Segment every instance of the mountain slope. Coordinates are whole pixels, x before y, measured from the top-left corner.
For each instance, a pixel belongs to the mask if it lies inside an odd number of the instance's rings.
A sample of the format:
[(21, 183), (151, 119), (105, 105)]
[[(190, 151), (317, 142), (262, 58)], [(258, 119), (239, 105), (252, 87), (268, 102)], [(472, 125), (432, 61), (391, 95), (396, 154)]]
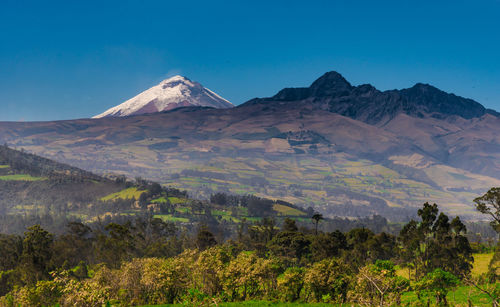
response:
[(137, 178), (134, 182), (128, 181), (123, 176), (117, 176), (112, 180), (63, 164), (22, 151), (18, 151), (5, 146), (0, 146), (0, 232), (5, 233), (23, 233), (31, 224), (40, 224), (58, 233), (64, 232), (70, 221), (80, 221), (100, 225), (114, 221), (123, 223), (132, 219), (150, 220), (148, 218), (158, 218), (164, 221), (194, 225), (200, 223), (216, 225), (221, 221), (227, 228), (240, 223), (242, 219), (260, 219), (264, 217), (272, 217), (279, 221), (287, 217), (293, 217), (307, 220), (313, 213), (280, 200), (275, 201), (249, 195), (241, 196), (218, 194), (205, 202), (188, 197), (187, 193), (174, 188), (163, 187), (153, 182)]
[(500, 135), (500, 118), (476, 102), (420, 84), (409, 90), (381, 92), (368, 85), (352, 86), (336, 73), (330, 73), (316, 81), (308, 88), (283, 90), (273, 97), (253, 100), (232, 109), (182, 108), (161, 113), (119, 118), (109, 118), (33, 123), (0, 123), (0, 140), (58, 160), (96, 172), (112, 171), (133, 177), (140, 176), (188, 190), (195, 197), (208, 197), (214, 190), (242, 194), (251, 193), (260, 196), (279, 198), (305, 207), (312, 206), (327, 214), (354, 216), (381, 213), (387, 216), (402, 217), (425, 201), (436, 202), (452, 213), (475, 214), (471, 200), (493, 186), (500, 186)]
[(163, 81), (157, 85), (143, 92), (119, 105), (112, 108), (98, 115), (93, 118), (99, 118), (111, 116), (128, 116), (142, 114), (159, 112), (171, 110), (179, 107), (196, 106), (201, 106), (217, 108), (230, 108), (234, 106), (231, 103), (198, 83), (178, 75)]
[(123, 185), (116, 182), (77, 168), (24, 152), (15, 150), (4, 146), (0, 146), (0, 216), (8, 214), (24, 214), (36, 212), (47, 212), (52, 208), (59, 214), (66, 213), (61, 208), (68, 210), (71, 205), (75, 211), (79, 206), (86, 206), (103, 196), (121, 189)]

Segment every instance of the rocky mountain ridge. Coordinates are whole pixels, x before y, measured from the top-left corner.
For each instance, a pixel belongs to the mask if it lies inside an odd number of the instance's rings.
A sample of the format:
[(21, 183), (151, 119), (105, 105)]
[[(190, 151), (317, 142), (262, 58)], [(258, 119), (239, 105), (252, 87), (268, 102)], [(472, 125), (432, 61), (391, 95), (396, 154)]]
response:
[(420, 118), (427, 116), (438, 118), (453, 116), (459, 116), (466, 119), (478, 118), (486, 114), (499, 115), (496, 111), (487, 109), (476, 101), (445, 92), (429, 84), (418, 83), (410, 88), (399, 90), (380, 91), (371, 85), (367, 84), (356, 86), (351, 85), (342, 75), (334, 71), (326, 73), (306, 88), (285, 88), (272, 97), (252, 100), (246, 104), (255, 104), (270, 103), (274, 101), (306, 102), (324, 110), (339, 114), (371, 124), (382, 124), (401, 113)]

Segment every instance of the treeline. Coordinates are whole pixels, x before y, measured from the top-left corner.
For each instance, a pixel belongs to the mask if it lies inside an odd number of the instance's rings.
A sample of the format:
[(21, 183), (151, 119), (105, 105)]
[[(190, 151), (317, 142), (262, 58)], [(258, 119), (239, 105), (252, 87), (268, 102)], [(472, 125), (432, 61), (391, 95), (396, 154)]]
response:
[[(6, 235), (0, 236), (0, 294), (4, 295), (1, 302), (6, 305), (98, 305), (106, 303), (128, 305), (153, 304), (183, 302), (187, 303), (253, 300), (268, 300), (339, 303), (348, 302), (366, 305), (399, 305), (404, 291), (415, 290), (424, 303), (431, 299), (439, 304), (446, 304), (446, 292), (463, 281), (469, 281), (473, 258), (473, 250), (466, 236), (466, 227), (458, 217), (451, 219), (439, 212), (437, 205), (425, 204), (418, 212), (419, 220), (408, 222), (398, 236), (385, 233), (375, 233), (365, 228), (356, 228), (349, 231), (318, 232), (312, 228), (299, 227), (293, 219), (285, 219), (279, 228), (273, 218), (266, 218), (254, 223), (242, 222), (231, 240), (223, 241), (215, 230), (201, 224), (192, 232), (151, 217), (121, 224), (114, 223), (90, 227), (80, 223), (70, 223), (66, 234), (55, 236), (37, 225), (29, 228), (23, 236)], [(407, 268), (410, 273), (407, 278), (396, 275), (395, 264)], [(321, 216), (316, 216), (315, 223), (321, 223)]]

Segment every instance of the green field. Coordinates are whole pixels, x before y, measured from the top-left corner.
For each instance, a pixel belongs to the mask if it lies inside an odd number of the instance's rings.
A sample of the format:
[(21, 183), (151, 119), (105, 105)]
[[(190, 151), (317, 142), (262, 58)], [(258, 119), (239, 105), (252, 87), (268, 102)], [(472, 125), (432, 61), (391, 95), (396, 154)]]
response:
[(482, 254), (474, 254), (474, 262), (473, 267), (471, 272), (473, 276), (478, 276), (480, 275), (488, 272), (488, 267), (494, 253), (484, 253)]
[(121, 199), (133, 199), (131, 198), (139, 199), (140, 195), (146, 191), (138, 190), (138, 187), (132, 187), (120, 191), (115, 193), (113, 193), (101, 198), (102, 201), (107, 201)]
[[(450, 291), (447, 296), (447, 300), (450, 306), (469, 306), (468, 301), (469, 299), (472, 303), (472, 306), (492, 306), (491, 301), (487, 295), (481, 292), (474, 287), (466, 286), (461, 286), (454, 290), (455, 291)], [(419, 301), (416, 292), (413, 291), (402, 294), (402, 304), (412, 304), (412, 306), (416, 305)], [(435, 306), (435, 301), (433, 297), (430, 300), (431, 306)], [(424, 298), (420, 302), (426, 302), (428, 298)]]
[(182, 204), (186, 203), (187, 199), (175, 197), (168, 197), (168, 201), (169, 200), (171, 204)]
[(164, 197), (161, 197), (151, 200), (151, 203), (167, 203), (167, 199)]
[(291, 216), (302, 216), (306, 215), (306, 213), (301, 211), (294, 208), (279, 204), (274, 204), (273, 208), (274, 210), (282, 215)]
[[(209, 306), (232, 307), (242, 306), (253, 307), (268, 306), (283, 307), (306, 307), (310, 306), (315, 307), (321, 307), (334, 306), (336, 305), (321, 303), (290, 303), (278, 302), (256, 301), (246, 301), (242, 302), (229, 302), (213, 304), (204, 304), (194, 305), (195, 306)], [(162, 306), (160, 307), (177, 306), (194, 306), (191, 304), (169, 304), (165, 305), (147, 305), (142, 307)], [(344, 306), (351, 306), (349, 303)], [(336, 306), (341, 306), (340, 304)]]
[[(468, 306), (469, 299), (473, 306), (491, 306), (491, 302), (487, 295), (471, 287), (465, 286), (461, 286), (453, 291), (450, 291), (447, 296), (448, 303), (452, 306)], [(316, 307), (329, 306), (357, 306), (350, 303), (342, 304), (309, 303), (297, 303), (279, 302), (257, 301), (246, 301), (242, 302), (201, 304), (197, 306), (215, 306), (228, 307), (245, 306), (252, 307), (265, 306), (288, 307), (305, 307), (312, 306)], [(412, 304), (413, 305), (418, 305), (419, 301), (415, 292), (413, 291), (402, 294), (402, 305)], [(168, 304), (166, 305), (155, 305), (158, 306), (191, 306), (192, 304), (187, 305), (185, 304)], [(435, 305), (434, 298), (429, 298), (431, 306)], [(426, 303), (428, 297), (424, 297), (420, 302)], [(146, 305), (144, 307), (155, 306), (153, 305)]]
[[(474, 255), (473, 253), (474, 260), (473, 267), (471, 271), (471, 274), (476, 277), (480, 275), (488, 272), (488, 267), (494, 253), (475, 253)], [(397, 275), (402, 277), (407, 278), (409, 277), (408, 270), (407, 268), (398, 268), (396, 272)]]
[(5, 169), (11, 167), (8, 165), (0, 165), (0, 169)]
[(26, 174), (17, 174), (13, 175), (10, 175), (0, 176), (0, 180), (5, 181), (36, 181), (44, 180), (48, 179), (45, 177), (34, 177), (30, 175)]
[(188, 218), (181, 217), (177, 217), (173, 216), (170, 214), (166, 214), (162, 215), (154, 215), (154, 218), (159, 218), (163, 220), (163, 221), (174, 222), (182, 222), (186, 223), (190, 221), (189, 220)]

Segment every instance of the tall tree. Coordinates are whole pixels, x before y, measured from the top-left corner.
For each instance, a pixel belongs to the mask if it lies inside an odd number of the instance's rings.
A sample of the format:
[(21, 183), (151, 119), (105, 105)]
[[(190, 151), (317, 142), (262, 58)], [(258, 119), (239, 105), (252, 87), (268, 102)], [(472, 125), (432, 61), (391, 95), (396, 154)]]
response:
[(491, 222), (492, 227), (498, 232), (500, 233), (500, 186), (492, 188), (486, 193), (482, 196), (474, 199), (474, 203), (476, 204), (476, 209), (481, 213), (489, 215), (493, 219)]
[(466, 227), (457, 216), (450, 222), (448, 216), (443, 213), (439, 213), (438, 205), (434, 204), (425, 203), (422, 209), (418, 210), (418, 214), (421, 219), (419, 223), (412, 220), (402, 229), (399, 236), (399, 240), (401, 247), (401, 257), (404, 261), (413, 265), (415, 272), (415, 277), (419, 278), (435, 269), (441, 268), (458, 276), (470, 273), (472, 259), (472, 250), (466, 236)]
[(315, 224), (315, 233), (317, 236), (318, 232), (318, 227), (319, 221), (324, 219), (322, 214), (318, 213), (316, 213), (312, 215), (312, 218)]
[[(493, 229), (500, 235), (500, 187), (495, 187), (490, 189), (487, 193), (480, 197), (473, 199), (476, 205), (476, 209), (481, 213), (489, 215), (493, 219), (490, 223)], [(497, 273), (500, 269), (500, 241), (498, 241), (496, 249), (494, 255), (489, 265), (489, 274), (491, 279), (495, 280), (499, 279), (499, 274)]]
[(39, 225), (35, 225), (28, 228), (28, 230), (25, 234), (23, 242), (22, 263), (23, 278), (26, 283), (34, 283), (39, 280), (48, 278), (50, 270), (50, 263), (52, 256), (52, 252), (53, 235), (46, 231)]

